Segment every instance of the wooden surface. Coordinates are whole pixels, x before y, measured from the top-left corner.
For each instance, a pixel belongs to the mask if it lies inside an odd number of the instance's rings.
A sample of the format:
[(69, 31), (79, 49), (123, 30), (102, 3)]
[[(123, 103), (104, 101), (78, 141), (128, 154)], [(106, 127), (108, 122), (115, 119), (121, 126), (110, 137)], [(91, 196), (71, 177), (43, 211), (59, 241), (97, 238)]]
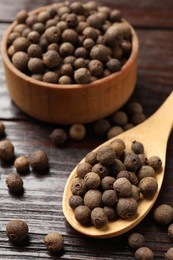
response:
[[(52, 130), (55, 126), (39, 122), (29, 117), (20, 111), (11, 101), (6, 86), (1, 57), (0, 59), (0, 119), (5, 123), (7, 136), (14, 144), (16, 155), (24, 154), (27, 155), (36, 149), (44, 149), (48, 154), (50, 162), (50, 170), (48, 174), (40, 175), (31, 172), (24, 176), (23, 175), (25, 190), (23, 197), (15, 197), (9, 194), (5, 184), (6, 176), (10, 173), (15, 171), (13, 165), (8, 166), (1, 163), (0, 170), (0, 259), (6, 260), (13, 259), (29, 260), (30, 259), (89, 259), (93, 260), (110, 259), (134, 259), (134, 253), (129, 247), (127, 243), (127, 238), (131, 232), (125, 234), (119, 237), (100, 240), (92, 238), (86, 237), (73, 230), (65, 220), (62, 211), (62, 197), (65, 184), (70, 173), (74, 167), (85, 155), (89, 151), (94, 148), (102, 142), (90, 132), (85, 140), (81, 142), (70, 141), (64, 148), (58, 148), (50, 142), (49, 135)], [(102, 0), (101, 2), (113, 7), (121, 8), (125, 18), (134, 25), (138, 34), (140, 42), (140, 50), (137, 85), (133, 98), (143, 104), (145, 112), (147, 116), (151, 115), (162, 103), (172, 90), (173, 86), (173, 0), (152, 0), (131, 1), (125, 0), (121, 1), (115, 0)], [(164, 253), (172, 244), (167, 236), (167, 227), (161, 227), (153, 222), (152, 210), (147, 216), (133, 231), (142, 233), (146, 239), (146, 244), (154, 251), (155, 259), (164, 259)], [(14, 19), (16, 12), (23, 8), (29, 10), (43, 5), (52, 3), (54, 1), (8, 0), (0, 0), (0, 39), (10, 23)], [(168, 203), (173, 206), (173, 162), (172, 158), (173, 148), (173, 135), (171, 135), (168, 144), (166, 166), (166, 171), (161, 192), (154, 207), (159, 204), (164, 203)], [(30, 233), (29, 240), (24, 246), (14, 246), (8, 240), (5, 233), (5, 227), (9, 220), (14, 218), (18, 218), (26, 220), (29, 226)], [(47, 233), (56, 230), (60, 232), (64, 235), (65, 243), (63, 251), (53, 257), (45, 248), (42, 240)], [(168, 111), (171, 117), (172, 111)]]

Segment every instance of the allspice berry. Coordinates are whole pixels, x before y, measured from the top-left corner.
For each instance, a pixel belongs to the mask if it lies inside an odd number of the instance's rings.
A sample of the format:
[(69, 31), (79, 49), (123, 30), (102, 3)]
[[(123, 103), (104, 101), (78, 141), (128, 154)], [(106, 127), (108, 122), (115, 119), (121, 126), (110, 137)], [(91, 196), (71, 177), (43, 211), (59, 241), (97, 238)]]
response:
[(32, 152), (29, 157), (29, 160), (30, 164), (33, 169), (34, 170), (38, 171), (42, 171), (47, 170), (49, 166), (48, 157), (46, 152), (42, 150), (37, 150), (33, 152)]
[(80, 178), (84, 178), (84, 177), (87, 173), (92, 171), (92, 165), (88, 162), (84, 161), (86, 162), (82, 162), (77, 165), (77, 170), (76, 168), (77, 176)]
[(140, 191), (144, 197), (149, 199), (153, 197), (156, 192), (158, 188), (158, 184), (155, 178), (151, 177), (144, 177), (144, 179), (143, 177), (139, 183), (139, 187)]
[(84, 138), (86, 134), (86, 130), (84, 125), (82, 124), (74, 124), (70, 127), (69, 132), (69, 134), (72, 139), (77, 140), (78, 140), (78, 141), (83, 139)]
[(173, 242), (173, 224), (170, 224), (168, 228), (168, 236)]
[(74, 215), (77, 221), (81, 223), (82, 224), (88, 223), (90, 221), (91, 217), (91, 210), (89, 209), (90, 208), (84, 205), (79, 205), (81, 206), (76, 207), (74, 211)]
[(86, 68), (81, 68), (77, 69), (74, 73), (74, 77), (75, 81), (79, 84), (86, 84), (91, 82), (91, 75), (90, 71)]
[(152, 260), (154, 257), (153, 251), (149, 248), (147, 247), (141, 247), (137, 249), (135, 253), (135, 259), (138, 260), (145, 260), (143, 259), (148, 260)]
[(55, 128), (57, 129), (54, 129), (50, 135), (50, 140), (51, 138), (52, 142), (58, 145), (60, 144), (64, 144), (66, 141), (68, 137), (67, 134), (64, 129), (59, 128)]
[(15, 166), (17, 171), (20, 172), (25, 172), (29, 170), (29, 161), (26, 156), (22, 156), (24, 155), (20, 156), (17, 158), (16, 159), (14, 162), (14, 166)]
[(62, 235), (58, 232), (54, 232), (47, 234), (44, 239), (44, 242), (48, 250), (53, 252), (58, 251), (62, 249), (64, 245), (64, 239)]
[(111, 54), (111, 52), (109, 48), (104, 45), (100, 44), (96, 44), (98, 45), (93, 46), (90, 52), (90, 55), (92, 59), (94, 59), (99, 60), (104, 62), (109, 60), (108, 59), (108, 58)]
[(132, 144), (131, 148), (134, 153), (139, 154), (144, 154), (144, 147), (142, 143), (135, 140), (132, 142)]
[(6, 233), (9, 239), (13, 242), (18, 243), (16, 242), (21, 242), (26, 239), (26, 238), (28, 234), (28, 227), (27, 223), (22, 220), (19, 220), (15, 219), (17, 220), (12, 220), (7, 224), (6, 229)]
[(172, 247), (170, 248), (169, 248), (165, 254), (165, 259), (169, 260), (173, 260), (173, 247)]
[(28, 54), (22, 51), (18, 51), (20, 52), (16, 52), (12, 57), (12, 62), (15, 67), (19, 70), (23, 72), (27, 70), (28, 68), (28, 64), (29, 58)]
[(161, 161), (160, 157), (156, 156), (150, 156), (152, 157), (148, 158), (148, 165), (150, 165), (155, 171), (159, 171), (161, 169), (162, 165), (162, 159)]
[(69, 199), (69, 206), (73, 209), (74, 209), (79, 206), (82, 205), (83, 205), (83, 198), (81, 196), (77, 195), (71, 195)]
[(119, 216), (123, 219), (127, 219), (131, 217), (136, 215), (137, 211), (137, 203), (135, 199), (133, 198), (121, 198), (118, 200), (117, 207), (117, 212)]
[(131, 171), (135, 171), (141, 166), (141, 162), (138, 156), (138, 155), (133, 152), (128, 152), (128, 154), (127, 152), (124, 160), (124, 164), (127, 170)]
[(154, 219), (158, 224), (165, 225), (170, 224), (173, 219), (173, 209), (170, 205), (164, 204), (163, 204), (159, 206), (154, 210)]
[(85, 181), (83, 179), (77, 178), (76, 178), (72, 184), (71, 187), (71, 191), (73, 195), (77, 195), (83, 197), (87, 191), (87, 186), (86, 188)]
[(108, 131), (111, 127), (111, 126), (110, 122), (106, 119), (99, 119), (101, 120), (97, 120), (94, 124), (93, 127), (94, 133), (98, 135), (99, 136), (106, 136), (106, 135)]
[(97, 189), (91, 189), (89, 190), (88, 190), (84, 196), (84, 205), (91, 209), (91, 210), (97, 207), (101, 207), (102, 205), (102, 195), (101, 191), (100, 191)]
[(131, 248), (136, 250), (137, 249), (141, 247), (144, 247), (145, 243), (145, 239), (143, 235), (139, 233), (133, 233), (129, 236), (128, 241), (128, 243)]
[(9, 161), (13, 159), (14, 157), (14, 147), (12, 143), (8, 140), (2, 140), (4, 141), (0, 141), (0, 159), (4, 161)]
[(99, 207), (97, 207), (93, 209), (91, 213), (91, 220), (93, 225), (97, 228), (101, 228), (105, 226), (108, 222), (108, 218), (106, 213), (103, 208)]
[(129, 180), (123, 177), (121, 178), (119, 178), (114, 182), (113, 187), (115, 191), (119, 197), (124, 197), (122, 198), (130, 197), (132, 193), (132, 185)]
[(100, 147), (97, 151), (97, 159), (101, 164), (105, 165), (109, 165), (113, 163), (115, 159), (116, 155), (115, 156), (115, 151), (109, 146), (102, 146), (104, 147)]
[(99, 187), (101, 181), (99, 176), (98, 174), (93, 172), (91, 172), (87, 173), (84, 177), (84, 179), (86, 186), (90, 189), (95, 189)]
[(18, 193), (22, 191), (23, 189), (23, 181), (21, 176), (15, 173), (11, 173), (11, 175), (10, 173), (6, 179), (6, 184), (10, 192), (14, 193)]

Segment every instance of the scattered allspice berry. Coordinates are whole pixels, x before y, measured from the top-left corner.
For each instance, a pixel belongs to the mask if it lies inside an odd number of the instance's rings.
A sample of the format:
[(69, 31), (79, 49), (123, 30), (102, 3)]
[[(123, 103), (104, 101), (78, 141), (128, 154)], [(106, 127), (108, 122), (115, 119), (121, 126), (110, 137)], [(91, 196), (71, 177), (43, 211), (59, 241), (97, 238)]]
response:
[(162, 225), (166, 225), (171, 223), (173, 219), (173, 209), (170, 205), (164, 204), (163, 204), (159, 206), (154, 210), (154, 219), (157, 223)]
[(17, 158), (16, 159), (14, 162), (14, 166), (15, 166), (17, 171), (20, 172), (25, 172), (29, 171), (29, 161), (26, 156), (22, 156), (24, 155), (20, 156)]
[(168, 228), (168, 236), (173, 242), (173, 224), (170, 224)]
[(61, 250), (64, 246), (64, 239), (62, 235), (58, 232), (53, 232), (48, 234), (47, 234), (44, 239), (44, 242), (48, 250), (54, 252)]
[(33, 169), (34, 170), (39, 171), (43, 171), (48, 169), (49, 165), (48, 157), (46, 152), (42, 150), (37, 150), (33, 152), (32, 152), (29, 157), (29, 161), (31, 166)]
[(0, 141), (0, 159), (4, 161), (9, 161), (13, 159), (14, 157), (14, 147), (12, 143), (8, 140), (2, 140), (4, 141)]
[(165, 254), (165, 259), (169, 260), (173, 260), (173, 247), (172, 247), (170, 248), (169, 248)]
[(28, 235), (28, 227), (27, 223), (22, 220), (14, 219), (16, 220), (12, 220), (7, 224), (6, 229), (6, 233), (8, 237), (11, 241), (16, 243), (21, 242), (26, 239), (26, 238)]
[(21, 176), (15, 173), (11, 173), (11, 175), (10, 173), (6, 179), (6, 184), (10, 192), (14, 193), (18, 193), (22, 191), (23, 189), (23, 181)]
[(137, 249), (141, 247), (144, 247), (145, 243), (145, 239), (143, 235), (139, 233), (133, 233), (129, 236), (128, 241), (128, 243), (131, 248), (136, 250)]
[(60, 144), (64, 144), (66, 141), (68, 137), (67, 134), (64, 129), (60, 128), (55, 128), (57, 129), (54, 129), (50, 135), (50, 140), (51, 138), (52, 142), (58, 145)]
[(146, 247), (142, 247), (138, 248), (135, 252), (135, 259), (138, 260), (152, 260), (154, 258), (154, 254), (152, 250), (150, 248)]
[(69, 130), (69, 134), (72, 139), (80, 141), (81, 140), (85, 137), (86, 133), (86, 129), (84, 125), (80, 124), (73, 124), (70, 128)]

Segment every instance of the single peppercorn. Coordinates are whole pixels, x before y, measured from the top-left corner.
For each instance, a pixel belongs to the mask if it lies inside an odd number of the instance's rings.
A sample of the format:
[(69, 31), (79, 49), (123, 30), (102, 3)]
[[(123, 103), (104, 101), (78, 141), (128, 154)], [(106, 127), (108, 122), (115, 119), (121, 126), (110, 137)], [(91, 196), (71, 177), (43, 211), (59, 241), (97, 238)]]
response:
[(91, 75), (90, 71), (86, 68), (81, 68), (77, 69), (74, 73), (74, 77), (75, 81), (79, 84), (86, 84), (91, 82)]
[(60, 233), (56, 232), (52, 232), (52, 233), (47, 234), (44, 239), (44, 242), (48, 250), (53, 252), (58, 251), (62, 249), (64, 245), (64, 239), (62, 235)]
[(0, 141), (0, 159), (3, 161), (9, 161), (13, 159), (14, 157), (14, 147), (12, 143), (8, 140), (2, 140), (4, 141)]
[(93, 127), (94, 133), (95, 133), (99, 136), (105, 136), (110, 128), (111, 128), (111, 126), (110, 122), (106, 119), (99, 119), (101, 120), (97, 120), (94, 124)]
[(118, 200), (118, 198), (116, 192), (114, 190), (110, 189), (111, 190), (105, 190), (102, 195), (102, 201), (104, 205), (108, 206), (112, 206), (116, 204)]
[(35, 23), (32, 27), (32, 30), (35, 31), (37, 31), (41, 36), (42, 32), (43, 34), (45, 30), (45, 25), (43, 23), (39, 22)]
[(97, 207), (93, 209), (91, 213), (91, 220), (93, 225), (97, 228), (101, 228), (105, 226), (108, 222), (108, 218), (106, 213), (103, 208), (99, 207)]
[(57, 73), (50, 71), (49, 71), (45, 73), (44, 74), (42, 78), (43, 83), (44, 82), (51, 83), (53, 84), (54, 82), (54, 84), (58, 82), (58, 77)]
[(97, 153), (93, 151), (89, 152), (85, 157), (85, 162), (88, 162), (89, 164), (95, 166), (93, 165), (97, 164), (98, 160), (97, 162)]
[(132, 193), (132, 186), (129, 180), (123, 177), (119, 178), (114, 182), (113, 187), (119, 197), (124, 197), (122, 198), (130, 197)]
[(148, 260), (152, 260), (154, 257), (153, 251), (149, 248), (147, 247), (142, 247), (138, 248), (135, 252), (135, 259), (138, 260), (144, 260), (144, 259)]
[(151, 156), (153, 157), (148, 158), (148, 165), (150, 165), (155, 171), (159, 171), (161, 169), (162, 165), (162, 159), (161, 161), (160, 157), (156, 156)]
[(61, 36), (64, 42), (69, 42), (73, 44), (75, 44), (78, 40), (78, 34), (75, 30), (71, 29), (65, 29), (62, 33), (62, 34)]
[(118, 201), (116, 209), (117, 209), (117, 212), (120, 217), (120, 218), (125, 219), (127, 219), (131, 217), (136, 215), (137, 211), (137, 203), (135, 199), (133, 198), (120, 198)]
[(112, 220), (116, 219), (117, 215), (116, 210), (114, 207), (104, 206), (104, 208), (103, 208), (107, 216), (108, 220)]
[(27, 11), (23, 10), (22, 10), (18, 12), (16, 16), (16, 18), (15, 18), (18, 23), (24, 23), (28, 16), (28, 15)]
[(106, 63), (107, 68), (111, 73), (119, 71), (121, 68), (121, 63), (118, 59), (112, 58)]
[(147, 165), (142, 165), (144, 166), (141, 166), (138, 172), (138, 176), (139, 180), (140, 180), (145, 177), (151, 177), (155, 178), (155, 172), (153, 168), (151, 166)]
[(138, 183), (138, 178), (136, 174), (132, 172), (130, 172), (126, 170), (122, 170), (118, 172), (116, 176), (117, 179), (124, 177), (129, 180), (131, 184), (137, 185)]
[(97, 151), (97, 159), (101, 164), (105, 165), (109, 165), (113, 163), (115, 159), (116, 155), (115, 156), (115, 151), (109, 146), (102, 146), (104, 147), (100, 147)]
[(87, 173), (92, 171), (92, 165), (88, 162), (84, 161), (86, 162), (82, 162), (77, 165), (77, 167), (76, 172), (78, 177), (80, 178), (84, 178), (84, 177)]
[(135, 125), (137, 125), (143, 122), (146, 118), (146, 116), (142, 113), (137, 113), (133, 114), (131, 118), (131, 122)]
[(100, 191), (97, 189), (91, 189), (89, 190), (88, 190), (84, 196), (84, 205), (91, 209), (91, 210), (97, 207), (101, 207), (102, 205), (102, 195), (101, 191)]
[(127, 153), (126, 153), (124, 161), (124, 164), (127, 170), (131, 171), (135, 171), (138, 170), (141, 165), (141, 162), (138, 156), (138, 155), (133, 152), (129, 152)]
[(135, 101), (132, 101), (128, 103), (126, 107), (127, 109), (128, 114), (132, 115), (138, 113), (143, 113), (143, 107), (140, 103)]
[(120, 134), (124, 131), (122, 127), (120, 126), (114, 126), (112, 127), (111, 127), (107, 133), (107, 138), (110, 139)]
[(29, 157), (29, 161), (31, 166), (33, 169), (34, 170), (39, 171), (43, 171), (48, 169), (49, 165), (48, 157), (46, 152), (42, 150), (37, 150), (33, 152), (32, 152)]
[(20, 156), (17, 158), (16, 159), (14, 162), (14, 166), (15, 166), (17, 171), (20, 172), (24, 172), (29, 171), (29, 161), (26, 156), (22, 156), (24, 155)]
[(79, 205), (81, 206), (76, 207), (74, 211), (74, 215), (77, 221), (81, 223), (82, 224), (88, 223), (90, 221), (91, 217), (91, 211), (88, 207), (84, 205)]
[(59, 78), (58, 84), (65, 85), (67, 85), (72, 84), (72, 80), (70, 76), (66, 75), (64, 75), (60, 77)]
[(90, 55), (92, 59), (94, 59), (99, 60), (104, 62), (109, 60), (108, 59), (108, 58), (111, 54), (111, 50), (107, 47), (106, 46), (101, 44), (96, 44), (98, 45), (93, 46), (90, 52)]
[(101, 61), (97, 60), (91, 60), (88, 65), (88, 67), (91, 73), (91, 75), (98, 77), (101, 77), (103, 73), (103, 65)]
[(90, 189), (95, 189), (99, 187), (101, 181), (99, 176), (98, 174), (93, 172), (91, 172), (87, 173), (84, 177), (84, 179), (86, 186)]
[(60, 144), (64, 144), (66, 141), (68, 137), (67, 134), (64, 129), (59, 128), (55, 128), (57, 129), (54, 129), (50, 135), (50, 140), (51, 138), (52, 142), (58, 145)]
[(102, 190), (106, 190), (113, 189), (113, 185), (115, 181), (115, 178), (111, 176), (105, 176), (101, 181), (101, 186)]
[(0, 123), (0, 137), (6, 136), (5, 135), (5, 126), (3, 122), (1, 120)]
[(131, 150), (135, 153), (138, 154), (143, 154), (144, 152), (144, 147), (142, 143), (135, 140), (135, 141), (132, 142)]
[(145, 198), (149, 198), (153, 197), (153, 196), (156, 192), (158, 188), (158, 184), (155, 178), (151, 177), (144, 177), (139, 183), (139, 185), (140, 191)]
[(30, 58), (28, 64), (28, 68), (31, 72), (35, 74), (36, 73), (42, 73), (44, 70), (44, 65), (42, 59), (35, 57), (34, 58)]
[(173, 242), (173, 224), (170, 224), (168, 228), (168, 236)]
[(165, 254), (165, 258), (168, 260), (173, 260), (173, 247), (172, 247), (170, 248), (169, 248)]
[(76, 1), (76, 2), (71, 3), (70, 7), (72, 11), (73, 12), (78, 15), (80, 15), (84, 14), (85, 9), (84, 8), (83, 4), (79, 2)]
[(37, 44), (32, 44), (28, 47), (27, 52), (30, 58), (31, 57), (36, 57), (40, 58), (42, 55), (42, 51), (41, 47)]
[(101, 164), (102, 163), (96, 163), (92, 168), (92, 172), (93, 172), (97, 173), (100, 177), (102, 179), (109, 174), (109, 167), (106, 166)]
[(59, 54), (58, 55), (57, 51), (53, 50), (51, 50), (47, 51), (45, 54), (44, 52), (43, 58), (43, 62), (45, 66), (51, 69), (53, 69), (58, 68), (61, 63), (61, 58)]
[(17, 220), (12, 220), (7, 224), (6, 229), (6, 233), (8, 237), (11, 241), (16, 243), (24, 241), (28, 235), (28, 227), (27, 223), (22, 220), (19, 220), (15, 219)]
[(154, 210), (154, 219), (158, 224), (165, 225), (170, 224), (173, 219), (173, 209), (170, 205), (164, 204), (163, 204), (159, 206)]
[(23, 72), (27, 70), (28, 66), (29, 57), (28, 54), (22, 51), (21, 51), (14, 53), (14, 55), (12, 57), (12, 62), (15, 67), (19, 70)]
[(145, 239), (143, 235), (139, 233), (133, 233), (129, 236), (128, 241), (128, 243), (131, 248), (136, 250), (137, 249), (141, 247), (144, 247), (145, 243)]
[(140, 190), (136, 185), (132, 185), (132, 192), (131, 197), (135, 199), (137, 202), (140, 198)]
[(16, 32), (18, 32), (21, 36), (22, 33), (27, 27), (25, 24), (18, 24), (14, 27), (13, 31)]
[(69, 199), (69, 206), (73, 209), (74, 209), (79, 206), (82, 205), (83, 205), (83, 198), (77, 195), (71, 195)]
[(111, 115), (111, 120), (113, 124), (120, 126), (125, 126), (123, 125), (127, 124), (128, 120), (128, 117), (126, 112), (120, 110), (115, 112)]
[(27, 38), (23, 37), (19, 37), (15, 39), (13, 43), (14, 48), (16, 52), (21, 51), (25, 52), (25, 50), (26, 52), (29, 45), (29, 42)]
[(72, 184), (71, 187), (71, 191), (73, 195), (77, 195), (83, 197), (87, 191), (87, 186), (86, 188), (85, 181), (83, 179), (77, 178), (76, 178)]
[(28, 33), (27, 38), (30, 44), (35, 44), (39, 43), (40, 38), (40, 34), (36, 31), (32, 31)]
[(71, 13), (67, 15), (66, 20), (67, 24), (69, 28), (75, 28), (78, 24), (78, 18), (76, 14), (75, 13)]
[(80, 124), (74, 124), (70, 127), (69, 132), (69, 134), (72, 139), (77, 140), (81, 140), (85, 137), (86, 133), (86, 130), (84, 125)]
[(118, 159), (115, 159), (113, 163), (110, 167), (110, 175), (116, 177), (117, 174), (121, 171), (126, 170), (126, 169), (122, 161)]
[(65, 42), (61, 44), (59, 48), (59, 52), (62, 56), (66, 57), (64, 56), (69, 56), (73, 54), (74, 50), (74, 45), (73, 47), (72, 43), (68, 42)]
[(125, 148), (125, 144), (123, 140), (117, 138), (113, 140), (110, 144), (110, 145), (112, 148), (113, 149), (114, 149), (116, 156), (119, 157), (124, 153)]
[(111, 11), (110, 14), (109, 18), (111, 22), (120, 22), (122, 18), (122, 14), (120, 10), (116, 9), (115, 9)]
[(10, 192), (14, 193), (18, 193), (22, 191), (23, 189), (23, 181), (20, 175), (19, 175), (15, 173), (11, 173), (13, 174), (9, 174), (6, 180), (6, 184)]

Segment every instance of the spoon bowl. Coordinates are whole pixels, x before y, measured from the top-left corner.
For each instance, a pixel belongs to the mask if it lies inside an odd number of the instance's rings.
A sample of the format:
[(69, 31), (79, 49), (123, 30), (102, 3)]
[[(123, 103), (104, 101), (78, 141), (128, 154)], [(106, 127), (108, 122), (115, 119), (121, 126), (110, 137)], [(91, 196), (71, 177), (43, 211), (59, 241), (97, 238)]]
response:
[[(156, 174), (156, 178), (158, 185), (157, 191), (154, 196), (150, 199), (143, 199), (138, 202), (138, 210), (135, 216), (125, 220), (119, 218), (119, 219), (113, 221), (109, 221), (105, 227), (98, 229), (93, 226), (83, 226), (75, 219), (73, 211), (69, 205), (68, 201), (71, 195), (71, 186), (77, 176), (76, 171), (77, 166), (71, 173), (66, 184), (63, 197), (63, 212), (66, 219), (73, 228), (79, 232), (88, 236), (99, 238), (108, 238), (120, 235), (128, 231), (137, 225), (147, 214), (150, 210), (154, 204), (160, 192), (164, 176), (165, 168), (166, 154), (167, 144), (168, 138), (172, 128), (173, 122), (173, 117), (171, 118), (169, 113), (167, 112), (173, 110), (173, 91), (160, 108), (149, 118), (139, 125), (115, 137), (121, 139), (125, 142), (127, 151), (130, 150), (132, 142), (136, 140), (143, 143), (145, 150), (145, 154), (148, 159), (151, 156), (156, 155), (160, 157), (162, 161), (162, 168), (160, 172)], [(114, 138), (112, 138), (93, 150), (95, 151), (102, 146), (108, 145), (112, 142)], [(80, 163), (86, 159), (84, 158)]]

